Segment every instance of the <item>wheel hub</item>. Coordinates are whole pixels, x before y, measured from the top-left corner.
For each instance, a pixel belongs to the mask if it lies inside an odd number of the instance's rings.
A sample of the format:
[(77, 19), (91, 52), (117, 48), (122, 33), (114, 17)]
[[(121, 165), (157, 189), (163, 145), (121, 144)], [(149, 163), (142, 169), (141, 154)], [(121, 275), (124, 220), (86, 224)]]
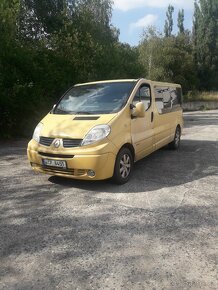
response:
[(124, 154), (120, 161), (120, 173), (123, 178), (127, 178), (129, 176), (131, 169), (131, 162), (130, 158), (128, 154)]

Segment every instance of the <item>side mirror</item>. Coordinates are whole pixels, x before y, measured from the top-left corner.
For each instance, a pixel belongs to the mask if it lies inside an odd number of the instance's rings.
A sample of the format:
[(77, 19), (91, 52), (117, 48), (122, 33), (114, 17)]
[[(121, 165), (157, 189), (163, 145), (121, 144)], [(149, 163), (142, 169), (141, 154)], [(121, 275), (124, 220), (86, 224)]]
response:
[(143, 102), (138, 102), (132, 110), (132, 116), (134, 117), (143, 118), (145, 115), (145, 106)]

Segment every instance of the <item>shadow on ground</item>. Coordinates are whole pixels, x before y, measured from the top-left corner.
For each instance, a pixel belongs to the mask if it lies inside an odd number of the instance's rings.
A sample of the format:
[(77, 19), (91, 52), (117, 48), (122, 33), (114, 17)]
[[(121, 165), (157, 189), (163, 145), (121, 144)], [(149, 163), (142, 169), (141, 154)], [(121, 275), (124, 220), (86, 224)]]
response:
[(120, 193), (153, 191), (165, 187), (171, 187), (181, 185), (204, 178), (210, 175), (218, 175), (218, 168), (217, 164), (218, 160), (218, 142), (214, 141), (199, 141), (185, 140), (181, 142), (181, 147), (179, 151), (163, 150), (158, 151), (140, 161), (135, 164), (133, 174), (131, 180), (127, 184), (120, 186), (114, 185), (111, 180), (103, 181), (82, 181), (76, 180), (53, 176), (48, 179), (51, 183), (60, 185), (64, 187), (80, 188), (92, 192), (99, 192)]

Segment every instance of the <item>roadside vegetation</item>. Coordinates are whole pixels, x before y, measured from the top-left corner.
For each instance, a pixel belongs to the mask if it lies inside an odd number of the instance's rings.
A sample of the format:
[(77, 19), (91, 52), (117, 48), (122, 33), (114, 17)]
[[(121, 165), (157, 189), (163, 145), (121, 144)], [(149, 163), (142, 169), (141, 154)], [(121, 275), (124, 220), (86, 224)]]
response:
[[(173, 23), (174, 8), (170, 4), (167, 11), (164, 32), (160, 32), (154, 27), (149, 27), (145, 29), (139, 45), (135, 47), (119, 42), (119, 30), (111, 24), (113, 9), (111, 0), (4, 0), (0, 0), (0, 132), (0, 138), (9, 138), (13, 136), (30, 135), (35, 125), (52, 106), (66, 89), (76, 83), (87, 81), (122, 78), (144, 78), (181, 83), (188, 100), (195, 97), (195, 91), (218, 91), (218, 0), (200, 0), (195, 2), (195, 9), (192, 32), (184, 28), (184, 10), (179, 11), (177, 24)], [(196, 95), (206, 98), (217, 97), (216, 93), (201, 93)], [(177, 36), (172, 34), (174, 24), (178, 26)]]
[(189, 91), (185, 96), (185, 101), (189, 102), (194, 101), (210, 101), (208, 102), (213, 101), (217, 101), (218, 103), (218, 91), (215, 92), (211, 91)]

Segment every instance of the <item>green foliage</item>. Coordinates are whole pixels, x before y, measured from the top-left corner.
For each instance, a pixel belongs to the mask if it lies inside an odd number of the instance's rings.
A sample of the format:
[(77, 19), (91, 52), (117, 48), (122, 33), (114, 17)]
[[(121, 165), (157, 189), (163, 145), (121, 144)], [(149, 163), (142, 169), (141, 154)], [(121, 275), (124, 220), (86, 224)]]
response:
[(166, 37), (171, 37), (173, 29), (173, 17), (174, 7), (171, 5), (169, 5), (168, 8), (166, 15), (167, 18), (165, 22), (164, 31)]
[(143, 76), (143, 67), (139, 60), (139, 53), (138, 48), (134, 47), (132, 47), (128, 44), (125, 44), (117, 43), (113, 49), (113, 54), (109, 55), (111, 60), (109, 64), (108, 71), (108, 78), (111, 79), (119, 79), (132, 78), (139, 78)]
[(25, 135), (30, 136), (36, 123), (44, 116), (65, 90), (75, 83), (95, 80), (116, 78), (139, 77), (142, 71), (137, 48), (133, 48), (126, 44), (118, 43), (118, 30), (111, 25), (112, 7), (112, 0), (77, 0), (73, 1), (61, 0), (11, 0), (0, 0), (0, 27), (1, 31), (0, 38), (0, 112), (1, 116), (0, 123), (0, 138)]
[(20, 0), (20, 8), (18, 21), (20, 34), (24, 39), (28, 38), (30, 40), (34, 40), (38, 39), (47, 38), (53, 33), (59, 30), (59, 28), (63, 25), (64, 17), (64, 13), (66, 12), (67, 4), (66, 0), (39, 0), (35, 1), (29, 0)]
[(215, 101), (218, 102), (218, 91), (211, 91), (203, 92), (205, 91), (192, 90), (194, 91), (189, 91), (184, 97), (185, 101), (189, 102), (194, 101), (202, 101), (211, 102)]
[(179, 10), (178, 14), (178, 18), (177, 22), (178, 20), (178, 25), (179, 33), (182, 34), (183, 34), (185, 30), (184, 27), (184, 9), (180, 10)]
[(170, 82), (174, 82), (182, 84), (184, 91), (186, 91), (194, 86), (196, 82), (195, 70), (194, 61), (192, 54), (192, 48), (190, 35), (188, 33), (180, 34), (176, 37), (164, 37), (153, 28), (152, 27), (145, 31), (139, 48), (140, 54), (140, 59), (143, 64), (144, 68), (144, 73), (148, 79), (152, 79), (162, 81)]
[(193, 28), (193, 34), (184, 29), (184, 9), (180, 10), (178, 14), (178, 35), (172, 35), (173, 25), (173, 20), (172, 16), (174, 9), (170, 4), (166, 14), (167, 16), (164, 29), (164, 36), (153, 29), (149, 28), (143, 35), (139, 48), (141, 62), (144, 68), (144, 73), (148, 78), (157, 80), (177, 82), (182, 84), (185, 92), (196, 89), (217, 90), (218, 88), (218, 4), (217, 0), (200, 0), (195, 2), (195, 8)]
[(200, 0), (195, 2), (194, 23), (194, 36), (194, 52), (195, 58), (200, 84), (200, 89), (218, 89), (218, 20), (218, 0)]

